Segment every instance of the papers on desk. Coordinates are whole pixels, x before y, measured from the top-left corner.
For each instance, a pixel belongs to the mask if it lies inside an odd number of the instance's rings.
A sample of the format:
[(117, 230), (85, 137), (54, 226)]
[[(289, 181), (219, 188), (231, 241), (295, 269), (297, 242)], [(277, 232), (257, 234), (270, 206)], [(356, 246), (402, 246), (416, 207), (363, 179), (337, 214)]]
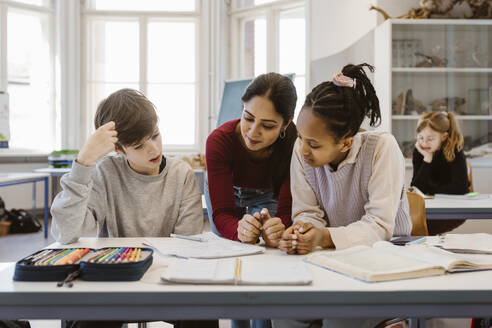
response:
[(230, 259), (209, 260), (195, 259), (177, 259), (166, 268), (161, 275), (161, 279), (166, 282), (204, 284), (229, 284), (252, 285), (311, 285), (312, 279), (305, 266), (301, 261), (260, 261), (252, 259)]
[(207, 259), (216, 258), (233, 257), (256, 254), (263, 253), (266, 249), (263, 247), (242, 243), (218, 237), (212, 232), (201, 234), (194, 236), (202, 239), (204, 241), (197, 241), (178, 238), (146, 238), (145, 240), (148, 245), (152, 247), (161, 254), (166, 256), (168, 255), (186, 258), (196, 258)]
[(477, 233), (473, 234), (450, 234), (435, 236), (427, 236), (423, 244), (425, 245), (438, 247), (455, 253), (482, 254), (492, 254), (492, 235), (485, 233)]
[(468, 194), (463, 195), (445, 194), (435, 194), (434, 197), (436, 199), (445, 199), (464, 200), (474, 200), (489, 199), (489, 195), (487, 194), (470, 193)]

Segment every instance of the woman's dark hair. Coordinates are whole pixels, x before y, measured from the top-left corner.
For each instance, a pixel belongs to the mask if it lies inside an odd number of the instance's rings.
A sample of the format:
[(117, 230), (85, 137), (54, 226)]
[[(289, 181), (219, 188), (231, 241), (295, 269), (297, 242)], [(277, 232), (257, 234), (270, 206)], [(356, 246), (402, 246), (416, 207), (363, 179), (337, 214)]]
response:
[(303, 107), (307, 107), (312, 108), (313, 112), (324, 120), (329, 130), (334, 136), (336, 142), (343, 138), (353, 136), (358, 132), (365, 117), (370, 118), (370, 126), (375, 126), (379, 124), (381, 117), (379, 102), (374, 88), (366, 74), (364, 67), (366, 67), (373, 73), (374, 67), (366, 63), (357, 65), (349, 64), (342, 69), (342, 74), (355, 80), (355, 87), (342, 87), (335, 85), (332, 81), (324, 82), (315, 87), (306, 97)]
[[(290, 78), (274, 72), (260, 75), (253, 80), (247, 87), (241, 98), (242, 102), (247, 102), (256, 96), (265, 96), (272, 102), (277, 113), (281, 115), (285, 124), (291, 119), (293, 119), (297, 100), (297, 96), (295, 86)], [(285, 137), (280, 137), (272, 144), (273, 151), (269, 161), (275, 164), (270, 174), (273, 191), (275, 198), (278, 194), (281, 186), (290, 172), (290, 162), (294, 144), (297, 137), (297, 131), (294, 123), (292, 121), (285, 131)]]

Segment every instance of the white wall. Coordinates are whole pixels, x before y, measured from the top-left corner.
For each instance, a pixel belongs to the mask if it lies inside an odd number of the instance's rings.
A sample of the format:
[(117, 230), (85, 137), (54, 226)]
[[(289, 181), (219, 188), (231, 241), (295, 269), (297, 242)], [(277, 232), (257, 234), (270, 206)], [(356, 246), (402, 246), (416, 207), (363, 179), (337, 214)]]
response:
[(348, 47), (377, 25), (377, 18), (376, 13), (368, 10), (371, 0), (312, 0), (310, 5), (311, 25), (310, 48), (311, 60), (319, 59), (337, 53)]
[(342, 0), (310, 0), (311, 30), (311, 43), (310, 56), (311, 60), (316, 60), (339, 52), (351, 45), (383, 21), (382, 15), (374, 11), (369, 11), (370, 4), (373, 4), (385, 10), (390, 16), (395, 17), (406, 13), (410, 8), (419, 6), (419, 0)]

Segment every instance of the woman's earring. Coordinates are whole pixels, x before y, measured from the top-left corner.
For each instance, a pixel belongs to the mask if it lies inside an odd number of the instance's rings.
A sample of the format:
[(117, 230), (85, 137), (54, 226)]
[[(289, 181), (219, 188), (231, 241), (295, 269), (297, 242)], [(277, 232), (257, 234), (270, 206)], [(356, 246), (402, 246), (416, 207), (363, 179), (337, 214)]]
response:
[(280, 133), (279, 137), (282, 139), (284, 139), (286, 135), (285, 129), (284, 131), (283, 129)]

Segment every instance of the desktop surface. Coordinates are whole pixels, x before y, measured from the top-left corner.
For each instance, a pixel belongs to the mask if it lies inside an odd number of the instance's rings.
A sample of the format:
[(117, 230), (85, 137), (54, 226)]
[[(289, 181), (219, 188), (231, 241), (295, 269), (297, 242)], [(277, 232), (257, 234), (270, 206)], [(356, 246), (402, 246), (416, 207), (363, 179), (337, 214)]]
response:
[[(480, 271), (414, 279), (375, 283), (366, 283), (310, 264), (306, 265), (313, 278), (313, 284), (309, 286), (243, 286), (164, 284), (160, 282), (160, 274), (170, 259), (154, 254), (154, 264), (139, 282), (93, 282), (76, 280), (72, 288), (56, 287), (56, 282), (12, 282), (14, 264), (9, 265), (0, 270), (0, 317), (7, 318), (49, 319), (53, 318), (78, 319), (170, 319), (247, 318), (257, 317), (273, 318), (367, 317), (426, 316), (454, 317), (490, 316), (492, 311), (492, 271)], [(69, 247), (81, 246), (98, 248), (106, 246), (141, 246), (142, 238), (120, 238), (116, 239), (85, 239)], [(260, 261), (269, 261), (273, 259), (292, 261), (302, 260), (303, 256), (289, 256), (278, 250), (268, 249), (266, 253), (251, 256)]]

